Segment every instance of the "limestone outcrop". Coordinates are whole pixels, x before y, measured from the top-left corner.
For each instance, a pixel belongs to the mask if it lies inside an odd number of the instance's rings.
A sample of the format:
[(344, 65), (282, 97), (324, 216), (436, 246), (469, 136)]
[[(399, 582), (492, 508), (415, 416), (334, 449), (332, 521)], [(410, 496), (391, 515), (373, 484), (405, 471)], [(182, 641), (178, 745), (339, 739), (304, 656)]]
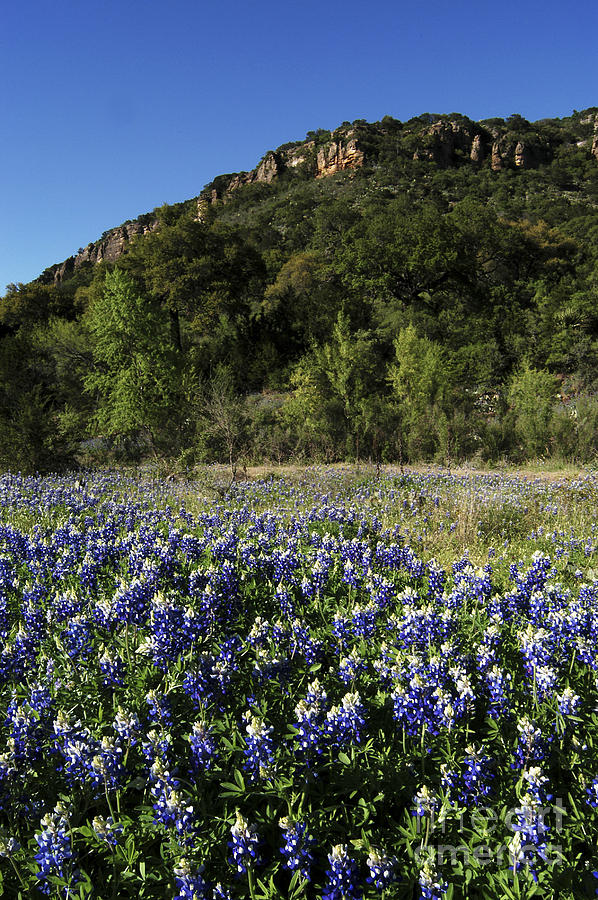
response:
[(330, 144), (320, 148), (317, 154), (316, 163), (316, 177), (319, 178), (334, 174), (338, 172), (363, 166), (364, 160), (364, 152), (359, 148), (357, 140), (351, 136), (347, 141), (334, 141)]
[[(528, 170), (549, 162), (560, 145), (550, 130), (544, 131), (542, 122), (532, 124), (520, 116), (476, 122), (457, 114), (442, 117), (426, 114), (404, 123), (386, 116), (380, 123), (369, 124), (363, 120), (345, 122), (334, 132), (325, 131), (309, 132), (306, 140), (287, 144), (267, 153), (253, 170), (219, 176), (204, 188), (197, 200), (197, 221), (206, 221), (214, 204), (229, 202), (236, 191), (248, 185), (257, 184), (271, 185), (281, 178), (298, 172), (305, 178), (323, 178), (369, 165), (378, 166), (380, 160), (394, 157), (434, 163), (442, 167), (466, 165), (479, 167), (486, 166), (496, 173), (505, 169)], [(116, 260), (133, 237), (154, 230), (158, 225), (157, 216), (147, 215), (106, 232), (98, 241), (89, 244), (67, 260), (46, 270), (40, 278), (46, 282), (59, 282), (69, 277), (82, 265)], [(592, 107), (573, 124), (572, 136), (559, 139), (573, 141), (571, 145), (584, 150), (598, 161), (598, 108)]]
[(443, 167), (447, 167), (456, 164), (460, 158), (468, 158), (476, 162), (481, 162), (484, 158), (483, 132), (474, 123), (451, 120), (439, 120), (433, 124), (418, 137), (418, 145), (413, 154), (413, 159), (418, 160), (432, 161)]
[(59, 283), (73, 274), (75, 270), (85, 263), (95, 264), (104, 261), (114, 262), (121, 255), (127, 243), (135, 236), (145, 234), (156, 229), (158, 224), (156, 218), (148, 222), (134, 220), (110, 230), (104, 234), (100, 240), (91, 243), (63, 262), (47, 269), (44, 275), (44, 280)]
[(350, 132), (316, 149), (315, 141), (307, 141), (286, 150), (269, 152), (254, 170), (234, 174), (224, 185), (210, 191), (210, 202), (225, 201), (231, 193), (248, 184), (261, 183), (271, 184), (286, 171), (295, 169), (301, 165), (307, 165), (312, 176), (318, 178), (346, 170), (359, 168), (364, 162), (364, 152), (359, 146), (357, 138)]

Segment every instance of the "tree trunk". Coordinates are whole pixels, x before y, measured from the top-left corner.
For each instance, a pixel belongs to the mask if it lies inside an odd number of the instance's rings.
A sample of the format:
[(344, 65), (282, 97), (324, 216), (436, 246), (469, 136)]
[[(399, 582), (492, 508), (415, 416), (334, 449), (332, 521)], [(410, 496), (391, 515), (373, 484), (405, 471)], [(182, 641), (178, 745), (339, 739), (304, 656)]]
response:
[(182, 343), (180, 325), (180, 319), (178, 310), (176, 309), (169, 308), (170, 329), (171, 339), (174, 350), (178, 353), (182, 352)]

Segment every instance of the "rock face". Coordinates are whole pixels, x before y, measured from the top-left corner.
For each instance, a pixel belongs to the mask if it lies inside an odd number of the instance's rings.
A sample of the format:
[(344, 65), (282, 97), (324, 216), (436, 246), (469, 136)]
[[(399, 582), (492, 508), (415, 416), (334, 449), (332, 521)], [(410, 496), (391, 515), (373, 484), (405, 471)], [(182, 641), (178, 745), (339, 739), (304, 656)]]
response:
[(282, 175), (285, 171), (292, 170), (301, 165), (307, 165), (313, 177), (320, 178), (342, 171), (362, 167), (364, 162), (364, 153), (352, 132), (347, 132), (341, 137), (322, 146), (316, 151), (315, 141), (306, 141), (293, 148), (268, 153), (254, 170), (234, 174), (225, 185), (210, 191), (210, 202), (224, 201), (234, 191), (248, 184), (261, 183), (270, 184)]
[(492, 145), (491, 154), (491, 167), (494, 172), (502, 170), (503, 166), (503, 155), (501, 151), (501, 145), (500, 141), (494, 141)]
[(319, 150), (317, 154), (316, 165), (316, 178), (324, 177), (348, 169), (354, 169), (363, 166), (364, 158), (364, 152), (359, 148), (356, 138), (351, 137), (346, 142), (340, 141), (335, 141)]
[(507, 135), (493, 140), (491, 151), (491, 169), (496, 172), (506, 168), (526, 169), (534, 168), (543, 163), (548, 162), (551, 156), (550, 147), (540, 141), (534, 142), (514, 139)]
[(468, 158), (476, 162), (481, 162), (485, 156), (483, 142), (483, 134), (480, 128), (473, 123), (450, 120), (440, 120), (431, 125), (418, 139), (419, 144), (412, 155), (414, 160), (432, 161), (443, 167), (454, 165), (462, 158)]
[(531, 142), (514, 137), (512, 133), (501, 133), (497, 130), (487, 131), (476, 123), (468, 121), (444, 119), (435, 122), (417, 135), (417, 145), (413, 155), (413, 159), (433, 162), (442, 167), (454, 166), (463, 161), (469, 161), (480, 165), (489, 157), (492, 170), (498, 172), (505, 168), (525, 169), (534, 167), (550, 159), (550, 148), (539, 140)]
[(471, 161), (479, 164), (484, 161), (485, 155), (484, 146), (481, 134), (476, 134), (471, 145), (470, 156)]
[(145, 234), (156, 229), (158, 220), (153, 220), (146, 224), (135, 220), (108, 231), (99, 241), (90, 243), (84, 248), (80, 249), (76, 255), (70, 257), (62, 263), (47, 269), (44, 275), (44, 280), (59, 283), (73, 274), (75, 270), (85, 263), (95, 264), (104, 261), (113, 262), (121, 255), (126, 244), (135, 236)]
[[(321, 178), (362, 167), (365, 163), (377, 165), (380, 152), (389, 154), (389, 135), (392, 140), (392, 155), (432, 163), (444, 167), (463, 165), (488, 166), (493, 171), (531, 169), (551, 160), (555, 146), (553, 137), (542, 132), (542, 123), (531, 124), (519, 116), (475, 122), (457, 114), (440, 117), (425, 114), (405, 124), (386, 116), (381, 123), (369, 124), (362, 120), (344, 123), (334, 132), (311, 132), (305, 141), (287, 144), (267, 153), (252, 171), (219, 176), (203, 190), (197, 199), (196, 220), (203, 221), (209, 218), (210, 208), (215, 204), (228, 202), (235, 191), (250, 184), (272, 184), (278, 179), (301, 168), (303, 177)], [(132, 237), (154, 230), (158, 224), (153, 216), (143, 216), (138, 220), (114, 228), (67, 260), (46, 270), (40, 278), (45, 282), (59, 282), (69, 277), (83, 264), (117, 260)], [(598, 113), (593, 106), (577, 122), (584, 130), (577, 133), (575, 146), (585, 149), (598, 162)]]

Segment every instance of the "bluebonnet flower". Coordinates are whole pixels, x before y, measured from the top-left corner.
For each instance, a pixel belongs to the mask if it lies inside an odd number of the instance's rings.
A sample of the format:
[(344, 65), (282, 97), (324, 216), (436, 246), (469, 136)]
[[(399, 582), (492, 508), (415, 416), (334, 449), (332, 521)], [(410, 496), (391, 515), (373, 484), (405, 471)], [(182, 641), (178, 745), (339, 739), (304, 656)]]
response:
[(449, 768), (447, 764), (441, 764), (441, 789), (443, 790), (450, 802), (455, 803), (457, 802), (460, 796), (460, 776), (458, 771)]
[(549, 779), (543, 775), (541, 768), (536, 766), (522, 771), (522, 779), (527, 782), (527, 793), (533, 797), (537, 802), (546, 802), (552, 798), (552, 794), (547, 793), (545, 786), (549, 783)]
[(598, 808), (598, 778), (594, 778), (592, 781), (590, 786), (586, 788), (587, 798), (586, 802), (593, 808)]
[(361, 674), (367, 671), (367, 664), (359, 655), (355, 647), (348, 656), (340, 660), (339, 667), (339, 678), (346, 684), (352, 682)]
[(206, 900), (210, 895), (209, 886), (203, 878), (203, 866), (197, 867), (193, 867), (185, 858), (181, 858), (178, 862), (174, 869), (175, 881), (177, 891), (172, 900)]
[(427, 594), (430, 599), (434, 599), (442, 596), (446, 579), (446, 573), (438, 564), (434, 558), (428, 564), (428, 590)]
[(6, 752), (0, 754), (0, 807), (5, 808), (9, 806), (13, 806), (15, 802), (16, 790), (22, 782), (21, 768), (20, 763), (15, 754), (14, 740), (9, 738), (7, 743), (8, 745)]
[(170, 664), (176, 661), (185, 648), (184, 610), (179, 607), (169, 598), (158, 592), (152, 599), (150, 620), (152, 628), (152, 634), (148, 642), (154, 665), (166, 672)]
[(62, 622), (72, 618), (81, 612), (82, 606), (81, 599), (77, 597), (75, 590), (72, 587), (63, 592), (56, 594), (51, 603), (53, 621)]
[(139, 735), (141, 731), (141, 723), (136, 713), (128, 712), (119, 706), (117, 712), (116, 716), (113, 722), (113, 726), (118, 735), (132, 746), (135, 746)]
[(143, 577), (134, 577), (129, 584), (123, 581), (120, 585), (111, 602), (111, 618), (122, 623), (141, 625), (147, 622), (150, 604), (154, 591), (151, 577), (146, 577), (150, 574), (146, 572)]
[(289, 620), (294, 620), (297, 615), (297, 609), (291, 592), (281, 584), (279, 584), (276, 589), (274, 598), (280, 608), (281, 613)]
[(493, 766), (492, 759), (474, 747), (467, 747), (463, 775), (464, 790), (461, 797), (463, 803), (477, 803), (488, 796), (492, 790)]
[(440, 800), (438, 796), (425, 785), (423, 785), (414, 796), (412, 802), (414, 807), (411, 812), (412, 816), (419, 818), (429, 817), (432, 819), (439, 808), (440, 804)]
[(168, 762), (160, 759), (155, 759), (150, 768), (150, 791), (155, 801), (153, 805), (155, 822), (168, 826), (172, 826), (184, 842), (189, 842), (192, 838), (195, 828), (194, 808), (182, 794), (179, 790), (180, 782), (168, 767)]
[(194, 669), (185, 676), (182, 687), (185, 693), (192, 698), (196, 706), (199, 710), (213, 701), (223, 708), (226, 695), (234, 675), (239, 670), (239, 662), (237, 656), (240, 644), (237, 638), (233, 638), (223, 643), (218, 656), (208, 653), (199, 653), (196, 659)]
[(349, 629), (349, 619), (343, 612), (338, 611), (334, 614), (332, 626), (332, 633), (336, 640), (338, 641), (341, 648), (346, 648), (350, 636)]
[(379, 892), (383, 891), (398, 880), (398, 876), (397, 871), (398, 861), (396, 857), (390, 857), (385, 853), (376, 848), (371, 847), (367, 859), (367, 865), (370, 871), (370, 875), (366, 879), (367, 882), (374, 885)]
[(512, 680), (511, 674), (506, 672), (498, 666), (494, 665), (489, 670), (483, 674), (486, 689), (489, 695), (490, 702), (489, 707), (489, 714), (493, 717), (503, 717), (510, 712)]
[(116, 847), (119, 835), (123, 832), (123, 824), (115, 823), (112, 817), (105, 818), (101, 816), (95, 816), (92, 822), (92, 828), (95, 834), (98, 839), (112, 848)]
[(168, 698), (160, 695), (154, 690), (150, 690), (146, 695), (146, 699), (149, 709), (149, 719), (152, 724), (156, 724), (163, 728), (169, 728), (172, 724), (172, 710), (170, 702)]
[(260, 841), (255, 826), (248, 823), (237, 809), (235, 823), (231, 828), (232, 841), (228, 845), (232, 852), (231, 862), (235, 865), (239, 874), (243, 874), (247, 872), (248, 867), (259, 864), (260, 860), (258, 849)]
[(16, 855), (21, 848), (21, 844), (12, 836), (6, 836), (2, 833), (0, 836), (0, 858), (9, 859)]
[(170, 746), (172, 742), (172, 738), (170, 734), (163, 730), (158, 731), (155, 729), (150, 729), (142, 743), (142, 752), (146, 760), (150, 765), (157, 759), (162, 759), (166, 758)]
[(247, 734), (246, 741), (244, 769), (249, 772), (253, 781), (272, 776), (274, 769), (274, 752), (272, 736), (273, 726), (266, 726), (264, 720), (248, 711), (244, 716), (247, 722), (246, 729)]
[(41, 831), (34, 836), (39, 849), (34, 857), (39, 866), (37, 878), (40, 883), (39, 888), (43, 893), (50, 895), (51, 886), (48, 880), (48, 876), (56, 876), (70, 880), (70, 886), (74, 885), (77, 875), (73, 868), (73, 851), (68, 818), (69, 812), (63, 804), (59, 803), (55, 808), (53, 813), (48, 814), (41, 819)]
[(511, 767), (524, 769), (532, 765), (540, 763), (546, 758), (547, 752), (547, 745), (540, 729), (535, 726), (527, 717), (523, 717), (517, 724), (517, 728), (519, 735), (518, 745), (515, 752), (515, 756)]
[(359, 586), (361, 579), (361, 571), (356, 567), (351, 559), (347, 559), (344, 563), (342, 577), (342, 581), (352, 587), (356, 588)]
[(352, 629), (355, 636), (368, 639), (374, 636), (376, 628), (376, 621), (378, 614), (378, 608), (371, 600), (365, 607), (355, 603), (352, 613)]
[(538, 699), (545, 700), (551, 696), (557, 684), (558, 678), (556, 671), (551, 666), (538, 666), (535, 671), (535, 682), (537, 691)]
[(315, 844), (314, 838), (308, 834), (306, 822), (296, 822), (289, 818), (283, 818), (279, 820), (280, 827), (284, 831), (285, 843), (281, 848), (281, 853), (285, 858), (284, 867), (291, 871), (299, 871), (303, 879), (310, 881), (310, 868), (313, 861), (313, 856), (311, 849)]
[(103, 737), (97, 750), (88, 766), (90, 781), (98, 788), (103, 788), (107, 790), (117, 790), (121, 785), (124, 774), (124, 768), (122, 764), (123, 749), (118, 741), (109, 737)]
[(156, 801), (153, 805), (154, 811), (154, 821), (168, 826), (172, 825), (185, 843), (190, 841), (195, 828), (194, 808), (183, 795), (180, 791), (161, 785), (158, 791), (155, 785), (152, 791)]
[(332, 707), (326, 715), (326, 730), (332, 745), (343, 746), (351, 742), (360, 743), (365, 725), (365, 709), (358, 692), (346, 693), (341, 701), (341, 705)]
[(326, 692), (316, 678), (309, 686), (306, 698), (298, 703), (295, 707), (296, 720), (295, 725), (299, 732), (298, 740), (301, 750), (307, 753), (308, 757), (313, 753), (322, 754), (325, 743), (327, 698)]
[(559, 695), (557, 695), (557, 701), (559, 713), (563, 716), (573, 716), (579, 713), (581, 705), (581, 700), (579, 696), (575, 694), (573, 690), (568, 687)]
[(19, 705), (14, 696), (8, 705), (5, 723), (10, 729), (10, 736), (14, 758), (18, 763), (25, 762), (30, 763), (40, 756), (41, 750), (42, 731), (39, 718), (27, 705)]
[(549, 829), (544, 820), (544, 808), (540, 799), (529, 792), (521, 799), (521, 805), (517, 810), (517, 816), (511, 827), (515, 833), (509, 844), (512, 869), (517, 870), (523, 866), (528, 866), (535, 880), (537, 881), (536, 864), (536, 857), (546, 861), (548, 850), (546, 839)]
[(91, 653), (93, 644), (92, 640), (93, 630), (92, 622), (78, 614), (70, 620), (62, 635), (68, 656), (72, 659), (87, 659)]
[(103, 653), (99, 660), (99, 666), (103, 676), (103, 684), (107, 687), (121, 687), (124, 685), (125, 671), (125, 666), (123, 660), (115, 650), (106, 649)]
[(441, 900), (442, 896), (448, 891), (448, 883), (437, 873), (436, 868), (430, 859), (423, 864), (418, 878), (421, 891), (421, 900)]
[(348, 853), (345, 845), (337, 845), (332, 847), (332, 852), (328, 855), (329, 867), (326, 871), (327, 880), (322, 895), (322, 900), (361, 900), (362, 896), (358, 867), (356, 862)]
[(299, 619), (295, 619), (292, 623), (291, 655), (299, 654), (303, 656), (307, 664), (311, 665), (318, 661), (318, 659), (322, 652), (322, 643), (312, 638), (309, 627)]
[(46, 686), (42, 685), (38, 682), (33, 685), (31, 689), (28, 704), (33, 710), (39, 714), (40, 718), (45, 718), (51, 710), (53, 704), (53, 700), (50, 691)]
[(196, 771), (208, 771), (213, 765), (217, 756), (217, 750), (216, 743), (212, 735), (211, 729), (202, 722), (195, 722), (192, 727), (192, 731), (188, 738), (192, 752), (193, 766)]

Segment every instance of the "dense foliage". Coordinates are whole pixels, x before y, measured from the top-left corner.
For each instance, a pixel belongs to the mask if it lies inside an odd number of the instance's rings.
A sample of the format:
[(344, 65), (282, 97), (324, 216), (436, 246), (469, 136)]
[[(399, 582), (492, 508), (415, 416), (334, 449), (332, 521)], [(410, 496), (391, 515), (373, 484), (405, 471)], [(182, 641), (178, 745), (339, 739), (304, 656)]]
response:
[[(159, 227), (130, 241), (115, 265), (84, 263), (54, 283), (55, 267), (30, 285), (12, 285), (0, 303), (0, 461), (29, 471), (110, 458), (134, 458), (152, 453), (190, 463), (218, 458), (436, 460), (522, 458), (543, 455), (592, 460), (598, 448), (598, 249), (598, 160), (591, 150), (595, 109), (531, 124), (518, 115), (475, 125), (507, 142), (525, 144), (531, 163), (494, 171), (489, 158), (476, 163), (456, 149), (449, 162), (421, 156), (438, 152), (428, 114), (404, 124), (388, 117), (374, 125), (345, 123), (336, 133), (310, 132), (307, 142), (279, 147), (279, 155), (303, 148), (302, 162), (268, 183), (251, 183), (226, 191), (232, 176), (219, 176), (197, 202), (191, 201), (155, 211)], [(314, 179), (316, 152), (355, 135), (364, 153), (363, 167)], [(466, 130), (475, 124), (454, 114), (444, 119)]]
[(284, 479), (244, 482), (215, 504), (204, 483), (166, 484), (155, 479), (101, 473), (78, 477), (3, 476), (0, 483), (0, 894), (9, 897), (270, 900), (366, 900), (578, 898), (594, 896), (598, 874), (598, 581), (596, 577), (598, 482), (592, 475), (558, 483), (502, 476), (407, 475), (319, 468)]

